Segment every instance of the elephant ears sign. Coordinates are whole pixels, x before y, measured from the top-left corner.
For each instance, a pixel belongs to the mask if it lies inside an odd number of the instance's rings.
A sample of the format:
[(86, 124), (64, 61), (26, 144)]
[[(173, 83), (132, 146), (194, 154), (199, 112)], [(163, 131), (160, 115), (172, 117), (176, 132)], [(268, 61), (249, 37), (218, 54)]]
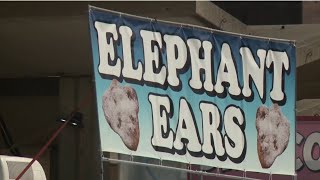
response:
[(288, 41), (267, 40), (262, 38), (243, 36), (203, 28), (186, 26), (160, 21), (153, 21), (149, 19), (106, 11), (91, 7), (89, 13), (93, 58), (99, 126), (102, 150), (106, 151), (187, 163), (217, 167), (266, 173), (295, 175), (295, 72), (296, 62), (294, 45)]

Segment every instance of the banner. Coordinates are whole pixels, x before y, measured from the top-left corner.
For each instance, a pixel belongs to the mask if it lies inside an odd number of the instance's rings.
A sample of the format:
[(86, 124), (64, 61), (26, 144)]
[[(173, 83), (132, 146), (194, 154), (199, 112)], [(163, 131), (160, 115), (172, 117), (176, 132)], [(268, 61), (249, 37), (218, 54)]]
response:
[(90, 8), (89, 15), (93, 57), (101, 147), (103, 151), (113, 152), (192, 164), (205, 165), (224, 168), (278, 174), (295, 174), (295, 48), (292, 43), (244, 36), (201, 28), (170, 23), (101, 10), (97, 8)]

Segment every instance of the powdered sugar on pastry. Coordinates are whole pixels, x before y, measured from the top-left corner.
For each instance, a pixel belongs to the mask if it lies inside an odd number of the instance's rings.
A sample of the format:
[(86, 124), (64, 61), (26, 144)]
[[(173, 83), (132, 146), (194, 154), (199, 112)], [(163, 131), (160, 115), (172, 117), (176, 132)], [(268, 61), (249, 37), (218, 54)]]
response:
[(280, 108), (276, 103), (269, 109), (263, 105), (258, 108), (256, 116), (256, 127), (258, 132), (257, 143), (258, 154), (260, 162), (263, 168), (267, 168), (271, 167), (277, 157), (283, 153), (287, 146), (289, 141), (290, 131), (290, 125), (288, 120), (282, 113)]
[(136, 150), (139, 142), (139, 122), (138, 118), (139, 106), (138, 99), (135, 90), (129, 86), (121, 87), (119, 82), (117, 80), (113, 80), (108, 90), (104, 94), (102, 98), (104, 114), (108, 123), (113, 130), (119, 135), (124, 143), (128, 148), (132, 150)]

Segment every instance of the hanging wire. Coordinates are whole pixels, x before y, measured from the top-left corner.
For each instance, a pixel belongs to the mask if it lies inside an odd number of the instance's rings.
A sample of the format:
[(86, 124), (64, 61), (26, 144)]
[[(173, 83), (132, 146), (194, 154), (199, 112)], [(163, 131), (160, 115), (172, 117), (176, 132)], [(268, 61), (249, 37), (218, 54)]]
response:
[(220, 168), (218, 166), (217, 168), (217, 173), (220, 174), (221, 174)]
[(131, 152), (130, 157), (130, 161), (134, 162), (133, 161), (133, 156)]
[[(312, 49), (308, 49), (306, 54), (305, 57), (304, 63), (310, 62), (312, 59), (313, 52)], [(310, 59), (310, 60), (309, 61), (309, 59)]]
[(243, 177), (246, 178), (246, 170), (244, 168), (243, 173)]

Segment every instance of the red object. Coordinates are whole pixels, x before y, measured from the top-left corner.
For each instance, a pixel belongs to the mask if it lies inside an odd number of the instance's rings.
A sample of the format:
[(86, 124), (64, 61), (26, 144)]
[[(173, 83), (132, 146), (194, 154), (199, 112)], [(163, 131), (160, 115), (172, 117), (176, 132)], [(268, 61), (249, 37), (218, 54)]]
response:
[[(79, 108), (76, 108), (70, 115), (66, 121), (58, 128), (49, 140), (33, 158), (32, 160), (19, 175), (16, 179), (16, 180), (20, 180), (20, 179), (32, 165), (45, 151), (52, 142), (64, 128), (69, 122), (72, 118), (74, 114)], [(86, 96), (88, 97), (82, 101), (79, 106), (79, 107), (83, 107), (81, 106), (84, 105), (85, 101), (86, 103), (87, 101), (90, 96)]]
[(68, 120), (63, 123), (52, 136), (49, 140), (41, 149), (35, 157), (34, 156), (32, 160), (19, 175), (16, 179), (17, 180), (19, 180), (26, 172), (32, 165), (45, 151), (52, 142), (62, 130), (68, 123), (72, 117), (73, 116), (73, 112), (70, 117), (69, 116)]

